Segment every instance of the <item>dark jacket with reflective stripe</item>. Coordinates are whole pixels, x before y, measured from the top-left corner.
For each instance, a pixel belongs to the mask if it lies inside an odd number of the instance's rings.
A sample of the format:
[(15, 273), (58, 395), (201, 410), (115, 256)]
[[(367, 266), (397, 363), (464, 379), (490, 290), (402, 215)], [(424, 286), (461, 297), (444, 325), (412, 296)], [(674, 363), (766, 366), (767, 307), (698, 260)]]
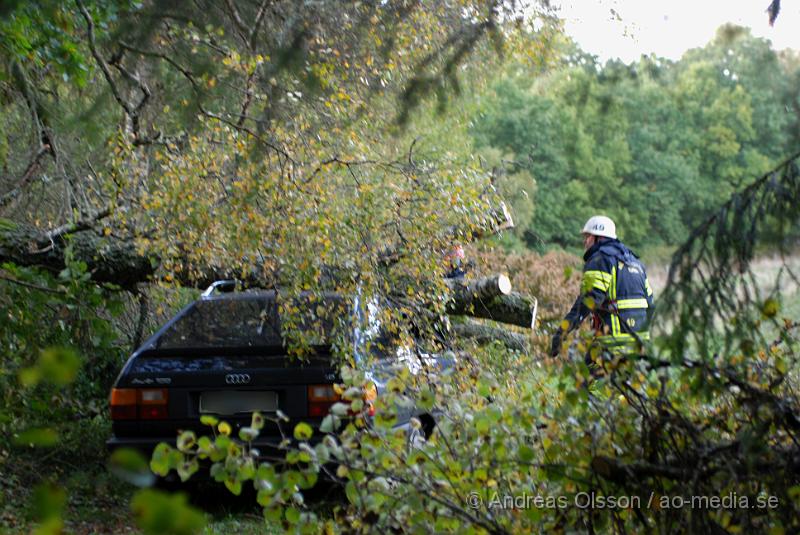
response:
[(585, 262), (582, 283), (582, 292), (565, 318), (569, 323), (568, 331), (575, 329), (590, 314), (595, 314), (598, 331), (598, 339), (606, 343), (613, 344), (631, 342), (634, 338), (630, 333), (635, 332), (642, 338), (646, 337), (653, 305), (653, 293), (646, 275), (645, 267), (634, 253), (617, 239), (607, 239), (592, 246), (584, 255)]

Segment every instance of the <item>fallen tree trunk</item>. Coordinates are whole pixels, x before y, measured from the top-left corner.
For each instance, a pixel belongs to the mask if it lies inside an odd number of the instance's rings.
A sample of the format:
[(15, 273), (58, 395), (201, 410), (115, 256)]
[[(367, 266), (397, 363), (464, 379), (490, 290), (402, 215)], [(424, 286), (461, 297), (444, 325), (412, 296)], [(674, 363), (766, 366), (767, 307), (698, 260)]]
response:
[(517, 293), (512, 293), (508, 295), (499, 296), (486, 303), (481, 303), (476, 306), (472, 316), (532, 329), (535, 327), (536, 316), (538, 308), (538, 303), (536, 298), (530, 297)]
[[(74, 260), (84, 262), (92, 280), (98, 283), (112, 283), (126, 290), (132, 290), (140, 283), (153, 281), (161, 259), (139, 254), (133, 242), (110, 237), (104, 237), (89, 229), (67, 234), (44, 233), (40, 230), (20, 226), (0, 225), (0, 263), (8, 262), (27, 267), (35, 266), (57, 274), (67, 266), (65, 255), (68, 244), (71, 249)], [(453, 290), (454, 299), (449, 310), (450, 314), (483, 318), (530, 328), (535, 314), (535, 301), (511, 292), (511, 286), (507, 276), (498, 275), (469, 282), (452, 281), (448, 283)], [(527, 351), (529, 346), (526, 336), (468, 320), (466, 322), (453, 324), (453, 332), (458, 336), (471, 339), (481, 344), (497, 341), (514, 350)], [(172, 273), (173, 281), (188, 287), (206, 287), (216, 280), (235, 278), (241, 280), (241, 272), (216, 268), (206, 267), (199, 271)], [(244, 283), (249, 286), (268, 286), (267, 278), (252, 274)]]
[(471, 320), (467, 320), (462, 323), (452, 323), (451, 327), (455, 335), (473, 340), (479, 344), (487, 344), (496, 341), (503, 343), (509, 349), (526, 352), (529, 350), (529, 342), (526, 336), (503, 329), (485, 325)]
[[(109, 236), (103, 236), (79, 223), (61, 227), (48, 232), (0, 220), (0, 263), (7, 262), (26, 267), (37, 267), (56, 274), (66, 267), (66, 250), (69, 245), (73, 260), (84, 262), (92, 280), (98, 283), (111, 283), (127, 290), (134, 289), (138, 283), (153, 282), (161, 262), (157, 256), (140, 254), (133, 241)], [(274, 278), (254, 272), (243, 275), (240, 270), (211, 266), (190, 266), (181, 271), (169, 273), (169, 280), (186, 287), (205, 288), (217, 280), (236, 279), (242, 282), (244, 286), (274, 288)]]
[(537, 300), (518, 293), (511, 292), (511, 283), (506, 275), (496, 275), (464, 283), (456, 279), (448, 280), (448, 285), (453, 290), (452, 299), (447, 308), (447, 313), (454, 315), (465, 315), (519, 326), (532, 329), (535, 323), (537, 308)]
[[(44, 232), (38, 229), (17, 225), (5, 224), (0, 226), (0, 262), (10, 262), (25, 267), (36, 266), (56, 274), (66, 267), (65, 255), (68, 242), (74, 259), (85, 263), (92, 280), (99, 283), (112, 283), (124, 289), (134, 289), (137, 284), (152, 281), (160, 264), (160, 258), (140, 254), (132, 241), (100, 236), (94, 231), (76, 227), (64, 232)], [(477, 317), (524, 327), (531, 328), (535, 319), (536, 300), (511, 292), (511, 281), (503, 274), (465, 282), (453, 279), (448, 281), (453, 299), (448, 308), (448, 314)], [(220, 279), (242, 279), (242, 273), (233, 270), (206, 266), (188, 271), (171, 274), (173, 281), (185, 286), (203, 288)], [(245, 286), (274, 287), (276, 279), (252, 272), (243, 282)], [(514, 340), (515, 336), (508, 337), (499, 330), (477, 324), (474, 328), (465, 327), (469, 332), (481, 333), (483, 339), (491, 338), (490, 332), (494, 332), (505, 341)], [(510, 342), (515, 348), (520, 347), (520, 341)]]
[(447, 286), (453, 291), (453, 314), (461, 314), (463, 309), (468, 308), (474, 301), (486, 301), (501, 295), (507, 295), (511, 293), (511, 283), (509, 278), (503, 274), (473, 280), (465, 282), (459, 279), (446, 279)]
[[(117, 239), (101, 237), (90, 231), (82, 231), (69, 234), (69, 242), (74, 260), (84, 262), (93, 280), (100, 283), (112, 283), (124, 288), (131, 288), (140, 282), (146, 281), (152, 277), (158, 264), (147, 257), (139, 254), (133, 243)], [(0, 262), (8, 262), (27, 267), (35, 266), (57, 274), (66, 267), (65, 251), (68, 244), (65, 235), (49, 235), (36, 229), (17, 226), (0, 230)]]

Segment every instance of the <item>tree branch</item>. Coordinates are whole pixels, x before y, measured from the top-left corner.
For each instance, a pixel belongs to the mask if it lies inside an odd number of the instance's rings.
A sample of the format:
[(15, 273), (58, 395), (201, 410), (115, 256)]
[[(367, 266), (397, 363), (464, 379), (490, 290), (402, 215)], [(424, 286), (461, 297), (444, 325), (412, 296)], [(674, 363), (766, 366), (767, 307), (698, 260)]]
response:
[(18, 279), (4, 275), (5, 274), (0, 274), (0, 279), (11, 283), (17, 285), (27, 288), (48, 293), (62, 295), (66, 295), (63, 291), (42, 286), (18, 280)]
[(106, 208), (86, 218), (70, 223), (62, 225), (44, 233), (44, 239), (51, 241), (67, 234), (72, 234), (93, 228), (94, 224), (107, 217), (112, 213), (111, 208)]
[(0, 197), (0, 208), (4, 207), (19, 196), (21, 190), (25, 188), (31, 181), (40, 164), (41, 159), (47, 154), (51, 154), (52, 150), (49, 144), (47, 145), (41, 145), (40, 147), (26, 168), (23, 174), (17, 182), (17, 185), (10, 191), (1, 196)]
[(255, 41), (258, 30), (263, 20), (266, 13), (266, 9), (268, 4), (269, 4), (270, 0), (263, 0), (258, 10), (254, 24), (250, 34), (249, 43), (251, 50), (255, 50)]
[(248, 35), (251, 35), (251, 32), (241, 18), (237, 8), (232, 0), (225, 0), (226, 5), (228, 8), (229, 13), (234, 23), (241, 38), (247, 43), (249, 43)]
[(106, 62), (99, 53), (96, 47), (93, 19), (81, 0), (76, 0), (76, 3), (87, 24), (88, 45), (91, 53), (101, 70), (110, 88), (115, 99), (129, 117), (134, 112), (130, 107), (129, 103), (123, 98), (113, 78)]

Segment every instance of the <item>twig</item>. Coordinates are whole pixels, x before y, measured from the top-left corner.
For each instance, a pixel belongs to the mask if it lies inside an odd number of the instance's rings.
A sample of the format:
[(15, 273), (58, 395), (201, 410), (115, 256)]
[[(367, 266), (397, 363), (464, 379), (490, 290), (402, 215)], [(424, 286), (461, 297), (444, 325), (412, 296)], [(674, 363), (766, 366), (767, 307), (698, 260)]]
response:
[(40, 161), (44, 155), (51, 153), (52, 150), (49, 144), (42, 144), (29, 163), (26, 169), (14, 188), (0, 197), (0, 208), (4, 207), (15, 198), (19, 195), (20, 191), (32, 180), (34, 174), (40, 165)]
[(263, 1), (258, 10), (254, 24), (250, 34), (249, 42), (251, 50), (255, 50), (255, 41), (258, 30), (266, 12), (266, 8), (270, 0), (263, 0)]
[(51, 241), (65, 234), (70, 234), (93, 228), (93, 225), (99, 221), (109, 216), (112, 212), (111, 208), (106, 208), (88, 217), (71, 223), (65, 224), (50, 230), (44, 234), (44, 238)]
[(20, 286), (35, 290), (53, 294), (62, 295), (66, 295), (66, 292), (59, 290), (46, 287), (18, 280), (18, 279), (0, 274), (0, 279)]

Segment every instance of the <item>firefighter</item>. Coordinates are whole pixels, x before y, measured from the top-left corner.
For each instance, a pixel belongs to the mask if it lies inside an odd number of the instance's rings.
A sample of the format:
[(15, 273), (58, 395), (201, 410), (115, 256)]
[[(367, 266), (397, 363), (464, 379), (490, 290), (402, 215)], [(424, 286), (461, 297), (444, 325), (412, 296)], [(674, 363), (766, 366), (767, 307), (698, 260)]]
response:
[[(640, 348), (642, 341), (649, 340), (649, 321), (653, 308), (653, 292), (648, 281), (644, 265), (632, 251), (617, 239), (615, 223), (607, 216), (597, 215), (590, 218), (584, 226), (582, 232), (585, 251), (581, 293), (553, 336), (550, 355), (555, 357), (560, 353), (563, 336), (578, 328), (587, 315), (591, 317), (595, 335), (593, 345), (615, 354), (634, 352)], [(587, 353), (587, 364), (591, 363), (591, 355)]]
[(445, 275), (445, 278), (455, 278), (462, 279), (466, 274), (466, 270), (467, 266), (466, 262), (466, 258), (463, 246), (459, 244), (454, 244), (445, 256), (445, 259), (448, 264), (448, 270)]

